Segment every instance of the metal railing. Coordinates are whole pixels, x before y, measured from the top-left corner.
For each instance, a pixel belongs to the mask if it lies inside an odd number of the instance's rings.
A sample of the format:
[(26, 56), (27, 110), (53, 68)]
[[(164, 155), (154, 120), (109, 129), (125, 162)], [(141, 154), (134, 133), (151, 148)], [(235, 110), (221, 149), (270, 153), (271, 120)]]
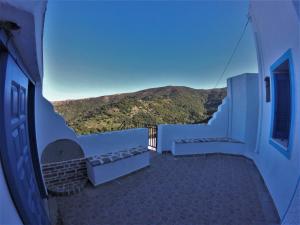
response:
[(151, 147), (156, 149), (157, 147), (157, 125), (148, 125), (148, 137), (149, 143), (147, 144)]
[(119, 130), (133, 128), (148, 128), (148, 146), (155, 149), (157, 148), (157, 129), (158, 126), (155, 124), (141, 124), (143, 123), (128, 126), (127, 124), (126, 126), (126, 121), (123, 121), (120, 126), (119, 129)]

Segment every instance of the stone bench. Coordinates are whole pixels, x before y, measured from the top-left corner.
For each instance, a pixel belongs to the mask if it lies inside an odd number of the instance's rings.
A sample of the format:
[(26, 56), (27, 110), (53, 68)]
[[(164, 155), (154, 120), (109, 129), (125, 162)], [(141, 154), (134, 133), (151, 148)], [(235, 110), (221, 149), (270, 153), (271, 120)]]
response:
[(172, 154), (176, 156), (177, 155), (191, 155), (196, 154), (217, 153), (221, 153), (238, 154), (242, 151), (245, 146), (246, 145), (242, 142), (231, 138), (225, 137), (218, 137), (214, 138), (197, 138), (183, 139), (179, 139), (175, 140), (172, 144)]
[(115, 152), (107, 153), (90, 157), (87, 158), (87, 170), (89, 179), (94, 186), (113, 180), (117, 178), (128, 174), (135, 171), (143, 168), (150, 165), (150, 155), (149, 150), (145, 147), (138, 146), (134, 148), (123, 150)]

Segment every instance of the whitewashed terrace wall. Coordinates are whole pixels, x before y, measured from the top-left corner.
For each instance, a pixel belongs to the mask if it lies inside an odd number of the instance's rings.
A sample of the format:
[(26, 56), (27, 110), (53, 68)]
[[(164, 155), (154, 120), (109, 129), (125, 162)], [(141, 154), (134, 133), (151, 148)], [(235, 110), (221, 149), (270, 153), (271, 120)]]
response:
[(164, 124), (158, 126), (158, 135), (157, 150), (160, 154), (161, 153), (165, 151), (170, 151), (172, 147), (172, 142), (177, 139), (191, 138), (208, 137), (222, 137), (226, 136), (226, 129), (214, 129), (214, 127), (206, 124), (181, 125), (173, 124)]
[(228, 79), (228, 94), (221, 105), (220, 105), (210, 121), (206, 124), (183, 125), (167, 124), (158, 126), (158, 145), (157, 152), (170, 151), (172, 146), (172, 142), (177, 139), (192, 138), (215, 137), (231, 137), (246, 143), (245, 152), (247, 149), (253, 151), (256, 141), (257, 120), (258, 108), (258, 85), (257, 74), (242, 74)]
[(112, 152), (139, 146), (148, 147), (148, 129), (144, 128), (130, 129), (110, 132), (90, 134), (91, 135), (81, 135), (77, 136), (73, 130), (67, 126), (64, 119), (54, 111), (52, 104), (43, 97), (40, 88), (36, 88), (36, 132), (39, 155), (41, 157), (43, 151), (48, 144), (60, 139), (69, 139), (78, 143), (84, 151), (84, 155), (87, 156)]
[(39, 155), (40, 159), (44, 149), (45, 149), (47, 145), (57, 140), (62, 139), (69, 139), (78, 142), (77, 137), (74, 131), (66, 125), (66, 123), (64, 119), (54, 111), (53, 105), (46, 99), (43, 97), (41, 87), (39, 83), (36, 87), (35, 100), (35, 112), (36, 134), (36, 138)]
[(114, 152), (135, 147), (139, 146), (148, 147), (148, 128), (137, 128), (135, 129), (130, 129), (118, 131), (108, 132), (96, 134), (78, 136), (78, 142), (81, 146), (84, 152), (86, 157), (96, 155), (112, 152)]

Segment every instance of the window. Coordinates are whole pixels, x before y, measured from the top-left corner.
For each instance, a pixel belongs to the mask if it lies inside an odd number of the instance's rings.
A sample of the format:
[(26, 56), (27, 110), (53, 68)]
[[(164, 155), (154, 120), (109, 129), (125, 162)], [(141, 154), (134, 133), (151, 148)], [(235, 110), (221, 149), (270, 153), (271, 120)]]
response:
[(270, 102), (270, 77), (265, 77), (264, 81), (265, 80), (266, 95), (266, 102)]
[(288, 142), (290, 130), (291, 112), (291, 103), (290, 82), (289, 63), (287, 59), (286, 61), (273, 71), (274, 87), (275, 88), (274, 95), (275, 93), (274, 100), (275, 108), (273, 132), (273, 138), (281, 142), (284, 146), (288, 147)]
[[(290, 50), (279, 59), (273, 64), (271, 68), (273, 90), (272, 112), (271, 143), (278, 149), (282, 152), (286, 154), (288, 151), (290, 143), (291, 130), (292, 122), (292, 99), (293, 95), (292, 90), (292, 63)], [(267, 82), (265, 78), (266, 86), (267, 88)], [(268, 96), (266, 94), (266, 99)]]

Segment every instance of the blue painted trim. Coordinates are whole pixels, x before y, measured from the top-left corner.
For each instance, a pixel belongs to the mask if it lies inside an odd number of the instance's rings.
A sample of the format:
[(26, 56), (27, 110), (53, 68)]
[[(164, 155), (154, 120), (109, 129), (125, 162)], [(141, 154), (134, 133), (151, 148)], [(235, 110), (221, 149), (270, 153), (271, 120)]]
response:
[[(293, 62), (292, 57), (292, 50), (290, 49), (284, 53), (275, 63), (271, 65), (270, 69), (271, 79), (271, 90), (272, 88), (271, 97), (272, 106), (271, 119), (271, 125), (269, 141), (270, 144), (287, 158), (290, 159), (293, 146), (295, 129), (295, 78)], [(273, 71), (286, 60), (290, 61), (289, 62), (290, 81), (291, 99), (291, 122), (290, 127), (289, 140), (288, 147), (283, 146), (275, 140), (274, 140), (272, 136), (273, 134), (274, 123), (275, 105), (275, 93), (276, 87), (274, 79), (274, 75)]]

